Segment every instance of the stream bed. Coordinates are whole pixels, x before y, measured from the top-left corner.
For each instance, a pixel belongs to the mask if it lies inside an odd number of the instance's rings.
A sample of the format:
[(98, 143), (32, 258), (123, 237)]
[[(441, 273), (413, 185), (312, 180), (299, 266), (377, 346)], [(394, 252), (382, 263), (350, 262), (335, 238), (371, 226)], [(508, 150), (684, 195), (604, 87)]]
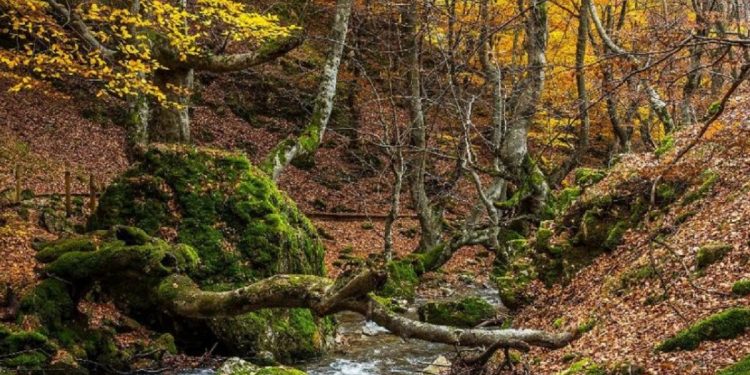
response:
[[(388, 332), (388, 331), (374, 323), (365, 321), (364, 317), (350, 312), (343, 312), (336, 315), (338, 323), (337, 334), (346, 344), (334, 349), (322, 358), (295, 366), (311, 375), (375, 375), (398, 374), (418, 374), (438, 357), (455, 350), (453, 346), (417, 340), (405, 340)], [(479, 287), (467, 287), (450, 297), (479, 296), (496, 305), (499, 301), (497, 291), (491, 288)], [(200, 369), (182, 373), (181, 375), (212, 375), (215, 371), (208, 369)], [(418, 299), (405, 315), (416, 319), (416, 307), (427, 301)]]
[[(339, 323), (338, 334), (344, 337), (347, 342), (343, 352), (335, 350), (326, 356), (316, 361), (300, 366), (311, 375), (374, 375), (397, 374), (412, 374), (419, 373), (439, 356), (455, 350), (453, 346), (428, 342), (419, 340), (405, 340), (388, 332), (383, 328), (372, 322), (366, 322), (364, 318), (357, 314), (345, 312), (337, 315), (337, 319)], [(466, 287), (451, 297), (479, 296), (493, 304), (500, 303), (496, 289), (480, 287)], [(427, 301), (418, 299), (406, 315), (416, 319), (416, 307)]]

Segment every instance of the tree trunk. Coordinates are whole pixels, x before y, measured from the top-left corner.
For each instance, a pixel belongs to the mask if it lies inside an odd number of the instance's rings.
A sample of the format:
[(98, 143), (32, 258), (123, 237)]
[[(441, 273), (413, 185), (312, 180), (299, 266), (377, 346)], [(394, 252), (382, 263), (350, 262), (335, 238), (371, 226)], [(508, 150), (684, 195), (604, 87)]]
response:
[(297, 158), (311, 158), (319, 147), (326, 130), (333, 107), (338, 79), (339, 68), (344, 49), (353, 2), (353, 0), (338, 0), (336, 4), (336, 11), (332, 28), (331, 39), (334, 43), (328, 55), (323, 71), (311, 118), (301, 135), (295, 139), (288, 139), (282, 142), (272, 150), (261, 167), (276, 180), (284, 169)]
[(167, 103), (158, 103), (154, 109), (148, 133), (149, 142), (170, 143), (190, 143), (190, 124), (189, 113), (190, 97), (193, 87), (194, 69), (173, 69), (171, 70), (160, 70), (155, 73), (155, 81), (158, 86), (167, 96)]
[(423, 38), (418, 22), (418, 0), (411, 0), (406, 13), (406, 21), (408, 29), (407, 42), (407, 58), (408, 70), (410, 125), (412, 154), (409, 160), (409, 175), (412, 198), (419, 220), (421, 229), (420, 250), (426, 250), (435, 246), (440, 241), (440, 217), (432, 205), (426, 191), (425, 180), (427, 169), (427, 133), (422, 103), (420, 57), (420, 46)]
[[(133, 298), (139, 301), (137, 309), (147, 314), (167, 314), (173, 319), (211, 319), (232, 317), (267, 308), (307, 308), (320, 317), (342, 311), (352, 311), (362, 315), (402, 337), (463, 346), (489, 346), (494, 344), (526, 351), (530, 345), (554, 349), (564, 347), (576, 337), (570, 332), (557, 334), (527, 329), (502, 329), (498, 330), (464, 329), (418, 322), (398, 315), (380, 304), (371, 294), (385, 284), (387, 277), (385, 272), (367, 269), (346, 280), (334, 280), (312, 275), (276, 275), (233, 290), (216, 292), (202, 290), (191, 278), (182, 274), (199, 265), (193, 249), (178, 244), (173, 246), (149, 237), (137, 228), (115, 227), (112, 234), (94, 233), (91, 241), (111, 241), (95, 249), (86, 247), (95, 242), (82, 241), (82, 246), (53, 247), (40, 252), (36, 257), (45, 263), (43, 274), (57, 282), (63, 281), (70, 286), (70, 298), (76, 302), (97, 283), (104, 293), (112, 297), (117, 305), (128, 306)], [(70, 303), (73, 309), (78, 304)]]
[(579, 10), (579, 24), (577, 34), (576, 53), (575, 57), (576, 67), (575, 76), (578, 95), (579, 119), (580, 120), (579, 131), (576, 148), (573, 152), (554, 173), (550, 176), (550, 180), (553, 185), (559, 185), (572, 169), (576, 167), (580, 162), (581, 157), (585, 154), (589, 146), (590, 121), (588, 112), (589, 106), (589, 101), (586, 87), (585, 70), (585, 58), (588, 41), (589, 25), (588, 13), (586, 3), (591, 0), (582, 0), (582, 4)]

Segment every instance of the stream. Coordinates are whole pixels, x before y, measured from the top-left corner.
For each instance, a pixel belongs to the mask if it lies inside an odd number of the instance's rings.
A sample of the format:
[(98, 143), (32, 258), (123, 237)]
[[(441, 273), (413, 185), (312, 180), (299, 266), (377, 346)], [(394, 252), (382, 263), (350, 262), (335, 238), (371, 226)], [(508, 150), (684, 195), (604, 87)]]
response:
[[(340, 348), (335, 348), (327, 355), (317, 360), (295, 366), (305, 371), (310, 375), (366, 375), (411, 374), (419, 373), (439, 356), (454, 350), (450, 345), (432, 343), (419, 340), (404, 340), (372, 322), (366, 322), (363, 316), (349, 312), (343, 312), (336, 315), (338, 323), (337, 334), (347, 343)], [(475, 287), (462, 287), (452, 298), (471, 296), (478, 296), (495, 305), (499, 302), (497, 291), (491, 288)], [(416, 307), (426, 302), (423, 298), (417, 300), (405, 315), (417, 319)], [(182, 375), (212, 375), (215, 371), (205, 369), (182, 373)]]
[[(348, 342), (344, 353), (335, 351), (317, 361), (300, 366), (311, 375), (374, 375), (397, 374), (413, 374), (418, 373), (433, 362), (437, 357), (454, 350), (453, 346), (428, 342), (419, 340), (404, 340), (390, 333), (383, 328), (372, 322), (366, 322), (362, 315), (346, 312), (336, 315), (339, 322), (338, 333), (346, 338)], [(475, 288), (467, 287), (451, 297), (479, 296), (494, 304), (499, 302), (497, 290), (489, 288)], [(416, 319), (416, 307), (427, 301), (418, 299), (406, 315)]]

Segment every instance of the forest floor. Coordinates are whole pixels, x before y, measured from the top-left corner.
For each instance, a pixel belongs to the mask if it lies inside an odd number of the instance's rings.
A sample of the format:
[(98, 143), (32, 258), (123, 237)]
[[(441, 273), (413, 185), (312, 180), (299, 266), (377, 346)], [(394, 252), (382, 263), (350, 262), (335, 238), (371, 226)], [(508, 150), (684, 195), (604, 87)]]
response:
[[(513, 325), (556, 331), (595, 319), (594, 328), (566, 348), (555, 351), (535, 349), (521, 360), (537, 374), (555, 374), (579, 359), (588, 358), (597, 363), (634, 362), (655, 374), (710, 374), (750, 354), (750, 332), (735, 339), (702, 343), (697, 350), (656, 354), (653, 346), (699, 319), (729, 307), (749, 304), (747, 297), (733, 297), (730, 292), (733, 282), (750, 276), (750, 174), (750, 123), (741, 105), (750, 102), (747, 96), (735, 101), (721, 122), (689, 156), (674, 168), (674, 172), (699, 185), (700, 172), (711, 168), (720, 178), (709, 194), (691, 204), (671, 206), (659, 218), (628, 231), (618, 249), (600, 257), (565, 285), (547, 289), (539, 283), (531, 285), (536, 300), (518, 312)], [(10, 96), (0, 82), (0, 198), (11, 193), (16, 165), (23, 165), (23, 187), (37, 194), (63, 192), (63, 171), (72, 170), (74, 192), (88, 192), (88, 176), (93, 174), (99, 184), (105, 184), (128, 167), (123, 130), (111, 121), (111, 107), (99, 107), (88, 101), (54, 92), (46, 94), (26, 92)], [(315, 168), (305, 171), (291, 167), (279, 184), (306, 212), (354, 212), (374, 215), (373, 219), (339, 220), (321, 217), (313, 221), (321, 229), (328, 252), (326, 258), (331, 276), (338, 274), (334, 262), (343, 251), (362, 257), (382, 250), (383, 214), (387, 212), (390, 189), (388, 172), (373, 169), (364, 174), (349, 158), (345, 138), (334, 131), (326, 147), (319, 151)], [(291, 123), (277, 122), (275, 128), (250, 126), (218, 103), (196, 107), (194, 115), (198, 145), (249, 150), (256, 161), (292, 127)], [(10, 285), (18, 292), (35, 283), (32, 241), (37, 238), (49, 239), (55, 237), (40, 227), (38, 217), (18, 215), (15, 210), (4, 209), (0, 215), (0, 285)], [(480, 248), (463, 249), (436, 277), (458, 286), (457, 278), (463, 274), (474, 277), (478, 283), (487, 283), (492, 258), (482, 257)], [(605, 194), (621, 178), (635, 173), (651, 175), (669, 158), (669, 152), (660, 161), (651, 152), (626, 156), (599, 185), (589, 189), (585, 194)], [(728, 243), (734, 249), (722, 260), (699, 273), (693, 267), (698, 247), (710, 242)], [(418, 224), (414, 219), (402, 219), (397, 222), (394, 241), (397, 255), (407, 254), (416, 247)], [(626, 271), (651, 263), (661, 272), (623, 292), (613, 293), (613, 285)], [(651, 233), (670, 227), (665, 246), (650, 242)], [(693, 136), (689, 130), (677, 136), (677, 148)]]

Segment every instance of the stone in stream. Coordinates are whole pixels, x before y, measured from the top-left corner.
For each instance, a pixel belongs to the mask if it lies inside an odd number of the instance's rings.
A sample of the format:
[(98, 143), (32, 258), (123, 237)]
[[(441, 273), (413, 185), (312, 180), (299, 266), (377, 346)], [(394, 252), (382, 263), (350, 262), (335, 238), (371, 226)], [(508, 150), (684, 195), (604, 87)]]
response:
[(223, 365), (217, 370), (216, 375), (306, 375), (306, 373), (297, 369), (285, 367), (260, 367), (239, 358), (234, 357), (225, 361)]
[(422, 306), (418, 310), (420, 321), (435, 324), (469, 328), (476, 326), (484, 321), (495, 318), (498, 312), (497, 308), (480, 297), (467, 297), (459, 300), (444, 302), (430, 302)]
[(441, 355), (441, 356), (437, 357), (433, 363), (422, 370), (422, 374), (435, 375), (439, 375), (444, 373), (451, 368), (451, 363), (446, 357)]

